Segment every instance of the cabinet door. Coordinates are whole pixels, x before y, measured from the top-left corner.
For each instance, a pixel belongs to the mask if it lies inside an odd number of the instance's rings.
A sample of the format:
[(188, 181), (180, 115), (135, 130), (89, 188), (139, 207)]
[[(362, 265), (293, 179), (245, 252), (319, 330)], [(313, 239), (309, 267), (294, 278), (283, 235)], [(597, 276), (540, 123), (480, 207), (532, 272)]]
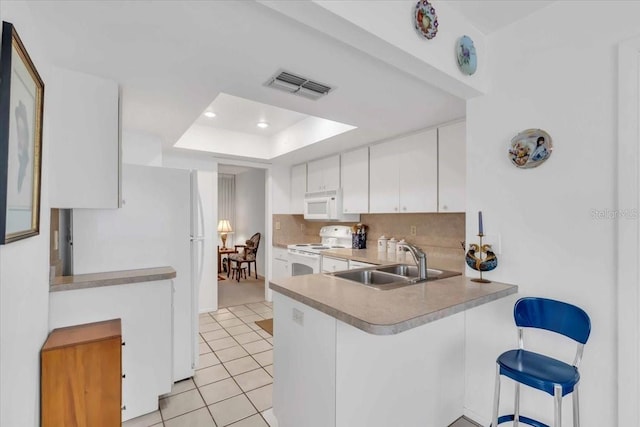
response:
[(334, 156), (323, 159), (323, 180), (324, 190), (335, 190), (340, 188), (340, 158), (339, 154)]
[(58, 208), (117, 208), (120, 204), (120, 142), (119, 119), (119, 90), (116, 82), (85, 74), (52, 67), (52, 77), (47, 81), (45, 101), (47, 105), (50, 142), (49, 156), (50, 206)]
[(367, 213), (369, 206), (369, 159), (368, 146), (360, 149), (348, 152), (342, 154), (341, 165), (341, 181), (343, 193), (343, 213)]
[(314, 192), (338, 189), (340, 185), (340, 155), (333, 156), (313, 161), (307, 163), (307, 192)]
[(315, 160), (307, 163), (307, 192), (314, 192), (323, 191), (323, 171), (322, 173), (323, 164), (322, 160)]
[(290, 213), (293, 214), (303, 214), (304, 210), (304, 196), (307, 186), (307, 164), (301, 164), (291, 167), (291, 184)]
[(433, 129), (406, 137), (397, 143), (397, 151), (399, 155), (399, 209), (400, 213), (415, 212), (437, 212), (437, 191), (438, 187), (437, 160), (437, 130)]
[(370, 147), (370, 176), (369, 187), (370, 185), (369, 198), (370, 204), (369, 213), (397, 213), (399, 200), (399, 184), (398, 161), (397, 147), (395, 141), (374, 145)]
[(276, 279), (283, 278), (291, 276), (289, 269), (289, 265), (288, 261), (281, 259), (277, 258), (274, 259), (272, 264), (273, 268), (272, 279)]
[(286, 249), (277, 247), (272, 247), (272, 271), (271, 278), (274, 279), (282, 278), (291, 276), (290, 271), (288, 259), (288, 254)]
[(438, 133), (439, 204), (438, 209), (439, 212), (464, 212), (466, 208), (465, 196), (466, 188), (466, 122), (461, 122), (439, 128)]

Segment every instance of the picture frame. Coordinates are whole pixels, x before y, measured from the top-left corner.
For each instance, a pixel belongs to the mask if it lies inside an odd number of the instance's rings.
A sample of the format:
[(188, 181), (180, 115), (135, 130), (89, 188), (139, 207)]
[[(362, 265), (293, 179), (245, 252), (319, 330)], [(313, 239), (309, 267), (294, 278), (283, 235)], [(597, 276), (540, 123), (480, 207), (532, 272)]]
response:
[(39, 234), (41, 190), (42, 145), (42, 135), (44, 84), (13, 25), (3, 21), (0, 50), (0, 244), (6, 244)]

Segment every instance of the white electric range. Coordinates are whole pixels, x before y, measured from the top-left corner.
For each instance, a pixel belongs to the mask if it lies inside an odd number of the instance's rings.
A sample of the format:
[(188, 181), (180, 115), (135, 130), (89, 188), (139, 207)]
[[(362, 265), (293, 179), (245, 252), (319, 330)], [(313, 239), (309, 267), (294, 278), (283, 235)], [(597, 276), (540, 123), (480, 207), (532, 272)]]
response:
[(287, 246), (291, 275), (294, 276), (308, 274), (316, 274), (321, 272), (321, 251), (329, 249), (340, 248), (350, 248), (352, 240), (351, 234), (352, 232), (351, 226), (336, 225), (322, 227), (319, 234), (321, 238), (321, 243), (311, 243), (293, 244)]

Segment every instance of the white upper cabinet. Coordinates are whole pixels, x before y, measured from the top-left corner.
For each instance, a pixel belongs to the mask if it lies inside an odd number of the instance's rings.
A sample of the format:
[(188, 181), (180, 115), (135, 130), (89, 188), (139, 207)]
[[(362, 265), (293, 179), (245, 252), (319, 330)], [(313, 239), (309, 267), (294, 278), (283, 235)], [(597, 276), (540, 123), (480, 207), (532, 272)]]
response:
[(316, 192), (330, 190), (335, 190), (340, 188), (340, 156), (338, 155), (312, 161), (307, 163), (307, 192)]
[(391, 141), (371, 146), (370, 151), (370, 213), (437, 212), (438, 183), (437, 130), (432, 129)]
[(341, 154), (341, 181), (343, 193), (343, 213), (367, 213), (369, 208), (369, 147), (365, 147)]
[(307, 187), (307, 164), (302, 164), (291, 167), (291, 183), (290, 214), (303, 214), (304, 210), (304, 197)]
[(390, 142), (374, 145), (370, 147), (370, 213), (397, 213), (399, 202), (399, 183), (400, 185), (398, 166), (399, 159), (395, 140)]
[(439, 175), (439, 201), (438, 212), (465, 212), (466, 206), (465, 200), (466, 184), (466, 124), (464, 121), (441, 127), (438, 130)]
[(49, 152), (50, 206), (57, 208), (118, 208), (120, 204), (120, 134), (119, 111), (119, 88), (116, 82), (81, 73), (52, 67), (51, 77), (47, 81), (45, 99), (49, 125)]

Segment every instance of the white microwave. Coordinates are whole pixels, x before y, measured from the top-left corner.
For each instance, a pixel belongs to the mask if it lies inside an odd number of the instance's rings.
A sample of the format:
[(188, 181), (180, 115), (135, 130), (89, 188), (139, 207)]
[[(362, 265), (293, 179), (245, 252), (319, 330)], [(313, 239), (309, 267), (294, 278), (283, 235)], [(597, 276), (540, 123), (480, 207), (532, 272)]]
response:
[(304, 204), (304, 217), (306, 220), (319, 221), (332, 221), (355, 222), (360, 222), (360, 214), (344, 214), (342, 210), (342, 194), (341, 189), (309, 193), (305, 193)]

